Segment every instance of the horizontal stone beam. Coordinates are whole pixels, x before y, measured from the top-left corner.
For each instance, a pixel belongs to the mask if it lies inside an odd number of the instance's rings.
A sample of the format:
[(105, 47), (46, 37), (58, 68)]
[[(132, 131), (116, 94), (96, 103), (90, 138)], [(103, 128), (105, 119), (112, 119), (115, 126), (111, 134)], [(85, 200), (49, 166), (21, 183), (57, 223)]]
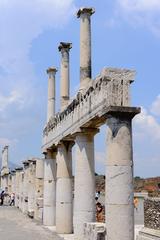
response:
[[(47, 149), (55, 146), (63, 139), (70, 139), (74, 133), (79, 132), (81, 128), (87, 127), (92, 128), (98, 127), (104, 124), (110, 106), (129, 107), (130, 105), (130, 85), (133, 80), (135, 76), (135, 72), (130, 70), (124, 69), (104, 68), (100, 75), (93, 81), (89, 85), (83, 92), (78, 94), (62, 112), (57, 114), (53, 119), (52, 117), (45, 127), (43, 133), (43, 141), (42, 152), (46, 152)], [(125, 111), (124, 108), (119, 108), (115, 111)]]

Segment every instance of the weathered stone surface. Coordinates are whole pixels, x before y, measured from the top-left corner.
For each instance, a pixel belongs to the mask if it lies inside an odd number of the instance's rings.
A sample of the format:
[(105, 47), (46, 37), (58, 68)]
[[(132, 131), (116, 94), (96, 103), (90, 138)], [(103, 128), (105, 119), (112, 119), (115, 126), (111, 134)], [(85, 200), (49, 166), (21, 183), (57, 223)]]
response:
[(160, 230), (160, 199), (156, 198), (154, 200), (154, 198), (152, 199), (145, 199), (144, 204), (144, 212), (145, 210), (144, 219), (144, 223), (145, 227), (153, 229)]
[(147, 228), (146, 227), (142, 229), (139, 233), (136, 239), (137, 240), (159, 240), (160, 238), (160, 231), (158, 230)]
[(106, 231), (105, 228), (105, 224), (103, 223), (85, 223), (84, 226), (84, 240), (105, 240)]
[[(108, 106), (129, 106), (130, 102), (129, 98), (130, 84), (133, 80), (134, 72), (129, 70), (121, 69), (115, 70), (117, 69), (107, 68), (102, 75), (98, 76), (95, 80), (90, 83), (83, 93), (78, 93), (76, 97), (72, 101), (65, 109), (63, 112), (56, 114), (54, 118), (50, 118), (50, 120), (45, 128), (43, 132), (43, 142), (42, 151), (46, 153), (46, 149), (50, 147), (54, 144), (58, 144), (61, 140), (67, 138), (72, 134), (78, 131), (79, 127), (98, 127), (104, 124), (106, 119), (106, 115), (108, 111)], [(126, 88), (126, 82), (128, 83)]]

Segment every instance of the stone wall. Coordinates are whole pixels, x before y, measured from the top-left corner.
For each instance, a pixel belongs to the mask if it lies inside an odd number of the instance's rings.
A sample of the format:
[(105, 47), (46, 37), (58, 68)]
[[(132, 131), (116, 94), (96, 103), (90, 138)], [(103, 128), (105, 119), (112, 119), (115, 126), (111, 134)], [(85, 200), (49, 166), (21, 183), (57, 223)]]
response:
[(160, 198), (155, 198), (157, 199), (145, 199), (144, 204), (144, 212), (145, 214), (144, 219), (144, 223), (145, 227), (152, 229), (160, 230)]

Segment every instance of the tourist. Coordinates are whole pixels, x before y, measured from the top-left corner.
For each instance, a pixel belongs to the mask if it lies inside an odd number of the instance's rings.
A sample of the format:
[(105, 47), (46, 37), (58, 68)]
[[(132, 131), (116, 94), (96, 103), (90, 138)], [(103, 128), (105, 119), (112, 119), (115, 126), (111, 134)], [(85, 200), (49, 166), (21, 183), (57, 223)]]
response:
[(10, 197), (10, 206), (12, 206), (13, 205), (14, 207), (15, 203), (15, 194), (13, 192)]
[(0, 195), (0, 205), (3, 205), (5, 193), (5, 191), (3, 190)]
[(97, 201), (99, 199), (100, 195), (100, 191), (97, 191), (95, 194), (95, 200)]
[(99, 222), (103, 222), (103, 207), (101, 203), (99, 202), (97, 202), (96, 205), (96, 221)]
[(134, 207), (136, 210), (137, 212), (138, 208), (138, 198), (136, 197), (134, 197)]

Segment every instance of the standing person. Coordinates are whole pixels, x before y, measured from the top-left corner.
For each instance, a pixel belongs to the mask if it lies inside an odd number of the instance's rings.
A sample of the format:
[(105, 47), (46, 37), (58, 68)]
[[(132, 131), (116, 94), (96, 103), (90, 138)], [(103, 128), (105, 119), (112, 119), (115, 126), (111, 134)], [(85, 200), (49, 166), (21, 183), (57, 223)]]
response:
[(16, 204), (15, 203), (15, 195), (16, 194), (12, 193), (10, 199), (10, 206), (14, 205), (13, 206)]
[(1, 202), (0, 205), (3, 205), (5, 193), (4, 190), (3, 190), (0, 195)]

